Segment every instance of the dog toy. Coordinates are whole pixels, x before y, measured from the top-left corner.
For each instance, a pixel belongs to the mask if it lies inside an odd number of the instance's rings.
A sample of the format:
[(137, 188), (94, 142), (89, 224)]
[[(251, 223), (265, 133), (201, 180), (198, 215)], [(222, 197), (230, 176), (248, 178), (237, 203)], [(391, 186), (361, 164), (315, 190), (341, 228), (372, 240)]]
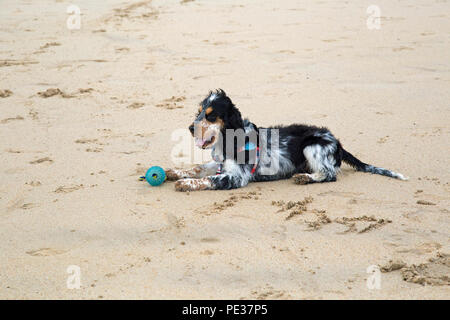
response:
[(166, 177), (165, 171), (160, 167), (158, 166), (154, 166), (150, 168), (146, 172), (145, 176), (141, 176), (139, 180), (141, 181), (145, 180), (152, 186), (158, 186), (162, 184), (165, 181)]

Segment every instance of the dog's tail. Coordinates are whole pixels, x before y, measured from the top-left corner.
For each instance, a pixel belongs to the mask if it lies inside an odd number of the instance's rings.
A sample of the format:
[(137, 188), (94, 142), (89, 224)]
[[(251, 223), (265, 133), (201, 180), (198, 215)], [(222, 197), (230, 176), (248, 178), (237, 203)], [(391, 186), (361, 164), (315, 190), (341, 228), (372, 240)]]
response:
[(364, 163), (355, 157), (350, 153), (343, 149), (343, 161), (345, 162), (356, 169), (357, 171), (368, 172), (373, 174), (377, 174), (386, 176), (402, 180), (408, 180), (409, 178), (399, 173), (394, 172), (383, 168), (377, 167)]

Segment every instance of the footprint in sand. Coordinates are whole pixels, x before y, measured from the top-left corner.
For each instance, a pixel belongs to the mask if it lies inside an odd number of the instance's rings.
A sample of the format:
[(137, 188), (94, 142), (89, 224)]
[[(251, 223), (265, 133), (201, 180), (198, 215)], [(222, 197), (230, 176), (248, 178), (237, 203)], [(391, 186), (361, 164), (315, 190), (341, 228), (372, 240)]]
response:
[(31, 164), (38, 164), (46, 162), (53, 163), (53, 160), (48, 157), (43, 157), (45, 158), (41, 158), (33, 161), (28, 162)]
[(6, 208), (6, 212), (11, 212), (17, 209), (20, 209), (25, 205), (23, 196), (19, 195), (14, 199), (9, 202)]
[(104, 20), (105, 23), (111, 22), (115, 22), (117, 26), (120, 25), (124, 19), (130, 19), (136, 21), (139, 19), (156, 19), (158, 16), (158, 11), (151, 7), (151, 1), (141, 1), (123, 7), (114, 9), (112, 14), (107, 16)]
[(316, 215), (316, 216), (315, 220), (309, 221), (304, 221), (308, 227), (308, 231), (313, 231), (321, 229), (323, 225), (326, 225), (332, 223), (332, 220), (325, 214), (325, 210), (313, 210), (313, 211)]
[(134, 135), (137, 137), (139, 137), (144, 138), (153, 136), (156, 133), (152, 132), (149, 132), (151, 133), (138, 133)]
[(82, 144), (100, 144), (102, 143), (98, 143), (98, 139), (90, 139), (86, 138), (83, 138), (75, 140), (75, 143)]
[(31, 118), (33, 120), (37, 120), (39, 119), (38, 115), (40, 114), (36, 111), (37, 110), (31, 109), (30, 110), (28, 113), (28, 114)]
[(197, 209), (195, 211), (201, 214), (208, 215), (215, 214), (219, 213), (228, 208), (236, 205), (242, 200), (247, 199), (251, 199), (258, 200), (262, 192), (253, 191), (248, 192), (235, 192), (231, 193), (230, 197), (229, 197), (222, 202), (215, 202), (211, 205), (206, 206), (206, 210), (204, 206)]
[(46, 44), (40, 47), (40, 49), (46, 49), (53, 46), (60, 46), (61, 44), (57, 42), (49, 42), (51, 43), (46, 43)]
[(62, 254), (67, 252), (67, 250), (63, 250), (50, 248), (42, 248), (37, 250), (27, 251), (26, 253), (32, 256), (50, 256)]
[(280, 209), (276, 212), (283, 212), (289, 210), (291, 210), (285, 220), (288, 220), (292, 218), (296, 215), (299, 215), (303, 213), (308, 210), (307, 205), (311, 203), (313, 200), (313, 198), (309, 196), (302, 199), (304, 200), (298, 201), (290, 201), (286, 203), (284, 200), (274, 201), (272, 201), (272, 205), (280, 207)]
[(44, 91), (36, 93), (41, 97), (44, 98), (54, 97), (53, 96), (59, 95), (64, 96), (65, 94), (58, 88), (50, 88)]
[(17, 116), (13, 118), (7, 118), (0, 121), (0, 123), (5, 124), (10, 122), (12, 121), (23, 120), (25, 119), (21, 116)]
[(179, 103), (186, 100), (186, 97), (182, 96), (178, 97), (172, 96), (173, 97), (164, 100), (160, 103), (155, 106), (157, 107), (164, 108), (169, 110), (174, 109), (182, 108), (185, 107), (179, 104)]
[(444, 254), (438, 254), (436, 258), (429, 259), (427, 263), (423, 263), (418, 265), (412, 265), (408, 267), (401, 269), (401, 273), (403, 280), (408, 282), (415, 283), (423, 285), (440, 286), (450, 286), (450, 255)]
[[(374, 216), (368, 216), (365, 215), (357, 217), (343, 217), (334, 219), (333, 222), (346, 226), (348, 228), (344, 231), (338, 234), (343, 234), (355, 232), (359, 234), (365, 233), (379, 228), (393, 222), (389, 219), (381, 219)], [(366, 226), (359, 230), (356, 228), (357, 223), (367, 224)]]
[(264, 300), (271, 299), (269, 300), (276, 299), (287, 299), (291, 297), (286, 291), (282, 290), (276, 290), (271, 286), (269, 285), (264, 288), (259, 290), (258, 289), (251, 292), (251, 295), (257, 300)]
[(6, 98), (12, 95), (13, 93), (13, 92), (7, 89), (3, 90), (0, 90), (0, 98)]
[(380, 138), (377, 142), (377, 143), (382, 144), (388, 141), (389, 136), (387, 134), (387, 136)]
[(71, 186), (70, 187), (66, 186), (61, 186), (54, 190), (55, 193), (68, 193), (84, 188), (84, 185), (82, 184), (79, 185)]
[(142, 108), (145, 104), (141, 102), (135, 102), (126, 107), (129, 109), (137, 109)]
[(0, 61), (0, 67), (5, 67), (21, 65), (37, 64), (39, 63), (38, 61), (34, 61), (20, 60), (7, 59), (5, 60)]
[(10, 149), (6, 149), (5, 152), (9, 153), (13, 153), (18, 154), (22, 153), (25, 151)]
[(435, 205), (437, 204), (426, 200), (419, 200), (415, 203), (422, 205)]
[(37, 207), (39, 207), (39, 204), (31, 203), (27, 203), (23, 204), (21, 207), (20, 205), (20, 209), (27, 210)]
[(381, 272), (385, 273), (390, 272), (391, 272), (402, 269), (402, 268), (406, 267), (406, 263), (400, 260), (390, 260), (388, 263), (380, 267)]
[[(98, 141), (98, 139), (94, 139), (83, 138), (75, 140), (75, 143), (80, 144), (94, 144), (102, 146), (104, 143)], [(93, 147), (86, 148), (85, 151), (88, 152), (98, 153), (103, 151), (103, 148), (97, 146), (93, 146)]]
[(184, 217), (179, 218), (174, 215), (170, 213), (166, 213), (166, 217), (170, 225), (178, 229), (185, 227), (185, 221)]
[(46, 44), (41, 46), (39, 50), (35, 51), (34, 54), (36, 54), (45, 53), (46, 51), (45, 49), (55, 46), (60, 46), (61, 44), (57, 42), (48, 42), (50, 43), (46, 43)]
[(50, 88), (46, 90), (41, 92), (36, 93), (41, 97), (43, 98), (47, 98), (55, 96), (60, 96), (64, 98), (72, 98), (88, 93), (90, 93), (95, 90), (92, 88), (81, 88), (79, 89), (75, 92), (69, 94), (64, 92), (58, 88)]
[(43, 184), (39, 181), (29, 181), (31, 182), (26, 182), (25, 184), (30, 186), (37, 187), (41, 186)]
[(438, 253), (436, 257), (430, 258), (427, 262), (416, 265), (414, 264), (409, 266), (404, 262), (400, 260), (392, 260), (380, 268), (384, 273), (400, 270), (400, 273), (404, 281), (423, 285), (440, 286), (450, 286), (450, 255)]
[[(290, 210), (284, 220), (289, 220), (297, 216), (312, 216), (313, 220), (302, 219), (302, 222), (307, 225), (309, 231), (316, 231), (321, 229), (325, 225), (335, 223), (343, 225), (348, 228), (342, 232), (337, 233), (340, 234), (355, 233), (362, 234), (376, 229), (393, 222), (389, 219), (377, 218), (374, 216), (344, 217), (340, 217), (332, 219), (327, 215), (326, 210), (310, 209), (307, 206), (312, 203), (314, 199), (311, 197), (306, 197), (301, 201), (292, 201), (286, 202), (282, 200), (278, 201), (272, 201), (272, 205), (280, 207), (277, 213), (283, 212)], [(343, 196), (354, 195), (351, 193), (343, 193)], [(361, 229), (356, 227), (361, 224)], [(355, 199), (351, 199), (351, 201), (356, 201)], [(332, 192), (333, 195), (336, 192)], [(328, 192), (323, 194), (328, 194)]]
[(75, 93), (83, 94), (88, 93), (90, 93), (95, 90), (92, 88), (81, 88)]

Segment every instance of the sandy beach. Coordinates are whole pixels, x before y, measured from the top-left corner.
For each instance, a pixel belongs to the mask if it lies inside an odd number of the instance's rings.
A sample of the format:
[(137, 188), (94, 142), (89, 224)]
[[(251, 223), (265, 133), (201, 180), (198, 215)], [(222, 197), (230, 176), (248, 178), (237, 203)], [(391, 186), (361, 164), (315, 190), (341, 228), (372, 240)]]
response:
[[(0, 299), (450, 299), (450, 1), (303, 1), (119, 1), (3, 0), (0, 15)], [(137, 179), (151, 166), (188, 168), (210, 158), (209, 152), (196, 150), (187, 128), (208, 90), (223, 88), (243, 114), (259, 126), (299, 123), (327, 126), (350, 152), (365, 162), (397, 171), (410, 177), (408, 182), (357, 172), (344, 164), (336, 182), (300, 186), (289, 180), (251, 184), (245, 188), (227, 191), (176, 192), (172, 181), (155, 188)], [(367, 9), (373, 4), (380, 9), (380, 24), (373, 29)], [(78, 270), (79, 288), (68, 286), (74, 270)]]

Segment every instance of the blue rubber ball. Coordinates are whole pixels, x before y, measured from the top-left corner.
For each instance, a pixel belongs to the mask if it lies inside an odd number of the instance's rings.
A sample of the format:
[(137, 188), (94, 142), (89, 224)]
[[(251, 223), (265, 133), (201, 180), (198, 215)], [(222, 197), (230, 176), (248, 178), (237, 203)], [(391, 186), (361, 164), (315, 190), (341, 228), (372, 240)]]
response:
[(162, 184), (165, 181), (166, 177), (165, 171), (160, 167), (158, 166), (154, 166), (150, 168), (149, 168), (145, 174), (145, 178), (148, 183), (153, 186), (158, 186)]

